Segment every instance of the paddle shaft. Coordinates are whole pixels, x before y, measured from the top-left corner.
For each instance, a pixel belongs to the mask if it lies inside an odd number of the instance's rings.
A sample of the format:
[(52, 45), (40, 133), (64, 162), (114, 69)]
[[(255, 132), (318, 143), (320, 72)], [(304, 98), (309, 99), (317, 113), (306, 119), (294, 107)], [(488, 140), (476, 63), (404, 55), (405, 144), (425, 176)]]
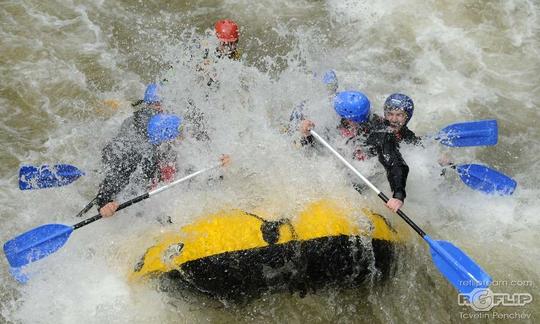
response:
[[(472, 266), (469, 264), (467, 268), (444, 248), (440, 244), (444, 241), (437, 241), (433, 240), (421, 229), (402, 211), (398, 209), (397, 214), (410, 226), (429, 244), (431, 249), (441, 256), (444, 261), (444, 265), (438, 264), (437, 266), (446, 277), (456, 288), (461, 289), (462, 283), (458, 282), (452, 277), (448, 275), (448, 269), (441, 269), (441, 267), (446, 268), (447, 265), (459, 272), (462, 277), (469, 280), (477, 285), (481, 283), (482, 281), (474, 276), (470, 270)], [(370, 188), (374, 190), (377, 194), (385, 203), (389, 200), (387, 196), (379, 190), (347, 161), (336, 151), (319, 135), (315, 131), (311, 130), (311, 134), (320, 142), (339, 158), (346, 166), (363, 180)], [(490, 277), (482, 270), (467, 256), (463, 252), (459, 251), (460, 254), (458, 258), (470, 260), (474, 267), (475, 272), (481, 271), (484, 276)]]
[[(353, 172), (363, 180), (371, 189), (377, 193), (378, 197), (382, 199), (386, 204), (389, 200), (389, 198), (367, 179), (332, 147), (318, 134), (314, 130), (310, 130), (310, 133), (321, 143), (326, 147), (337, 157)], [(427, 234), (419, 227), (402, 211), (398, 208), (397, 214), (409, 225), (423, 238)]]
[[(121, 210), (150, 197), (169, 189), (178, 184), (186, 181), (200, 174), (211, 170), (221, 166), (221, 164), (200, 170), (182, 178), (174, 181), (166, 185), (146, 193), (136, 197), (123, 203), (118, 207), (116, 211)], [(72, 226), (74, 231), (75, 230), (89, 224), (102, 218), (103, 217), (100, 213), (94, 216), (84, 220)]]

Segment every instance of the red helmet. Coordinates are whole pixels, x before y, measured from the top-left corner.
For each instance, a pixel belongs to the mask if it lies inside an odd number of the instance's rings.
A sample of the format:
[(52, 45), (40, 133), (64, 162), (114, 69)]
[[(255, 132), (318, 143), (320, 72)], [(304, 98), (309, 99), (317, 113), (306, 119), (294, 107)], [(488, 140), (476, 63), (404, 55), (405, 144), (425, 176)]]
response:
[(239, 36), (238, 26), (235, 22), (231, 20), (226, 19), (222, 20), (216, 22), (215, 27), (216, 34), (219, 40), (223, 42), (233, 42), (238, 40)]

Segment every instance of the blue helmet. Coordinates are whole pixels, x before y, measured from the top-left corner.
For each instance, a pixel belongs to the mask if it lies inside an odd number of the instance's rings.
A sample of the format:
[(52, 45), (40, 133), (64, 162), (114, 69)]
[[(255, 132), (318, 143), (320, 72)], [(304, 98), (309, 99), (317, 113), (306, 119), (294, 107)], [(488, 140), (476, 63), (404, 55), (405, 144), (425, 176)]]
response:
[(333, 70), (328, 70), (324, 75), (322, 79), (323, 82), (326, 86), (329, 91), (334, 95), (338, 88), (338, 82), (336, 74)]
[(404, 111), (407, 115), (407, 123), (412, 118), (414, 110), (414, 104), (412, 99), (406, 95), (399, 93), (394, 93), (389, 96), (385, 101), (384, 106), (384, 112), (395, 110), (399, 110)]
[(172, 114), (157, 114), (150, 118), (147, 127), (147, 132), (150, 143), (156, 145), (173, 139), (177, 137), (180, 133), (180, 128), (182, 121), (182, 117)]
[(358, 123), (365, 122), (368, 120), (370, 113), (370, 102), (366, 95), (358, 91), (343, 91), (337, 93), (334, 99), (334, 109), (341, 117)]
[(328, 85), (335, 84), (338, 82), (336, 73), (332, 70), (330, 70), (326, 72), (325, 73), (322, 80), (325, 85)]
[(158, 85), (155, 83), (150, 83), (146, 88), (143, 100), (146, 104), (150, 104), (158, 102), (162, 101), (158, 94)]

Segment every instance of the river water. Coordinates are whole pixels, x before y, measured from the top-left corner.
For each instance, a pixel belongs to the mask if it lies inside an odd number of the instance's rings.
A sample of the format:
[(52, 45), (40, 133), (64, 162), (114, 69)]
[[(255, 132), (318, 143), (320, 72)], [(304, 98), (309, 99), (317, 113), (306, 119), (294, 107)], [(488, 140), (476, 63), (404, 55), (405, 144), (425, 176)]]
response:
[[(0, 238), (2, 242), (39, 225), (49, 223), (73, 224), (81, 220), (73, 216), (93, 197), (100, 182), (100, 151), (132, 110), (130, 103), (141, 98), (147, 83), (167, 79), (162, 89), (165, 107), (172, 112), (185, 115), (190, 99), (204, 114), (211, 141), (201, 143), (187, 136), (177, 147), (183, 173), (212, 165), (221, 153), (229, 153), (234, 160), (221, 181), (194, 181), (73, 233), (65, 247), (31, 267), (31, 280), (23, 286), (11, 279), (5, 258), (0, 258), (0, 323), (149, 323), (236, 322), (303, 323), (381, 323), (536, 322), (540, 317), (539, 187), (540, 89), (540, 4), (535, 1), (376, 1), (200, 1), (196, 2), (144, 1), (18, 1), (0, 2), (0, 185)], [(370, 97), (373, 111), (380, 113), (385, 97), (392, 92), (405, 92), (415, 100), (416, 112), (409, 125), (418, 135), (433, 134), (449, 123), (494, 118), (499, 124), (499, 142), (495, 147), (449, 148), (428, 140), (424, 148), (404, 147), (402, 151), (411, 168), (405, 212), (434, 238), (449, 240), (464, 250), (494, 278), (493, 293), (531, 293), (533, 301), (522, 306), (497, 306), (487, 313), (458, 305), (457, 293), (434, 268), (425, 243), (412, 233), (408, 242), (411, 250), (400, 259), (396, 276), (384, 285), (348, 290), (326, 290), (303, 297), (288, 293), (268, 295), (244, 305), (232, 305), (195, 296), (180, 297), (160, 291), (154, 283), (131, 284), (126, 278), (135, 263), (161, 232), (189, 223), (198, 216), (225, 208), (260, 210), (274, 218), (295, 214), (308, 202), (324, 197), (382, 212), (395, 225), (404, 223), (386, 210), (371, 191), (360, 197), (350, 186), (348, 176), (330, 154), (310, 155), (291, 144), (297, 134), (285, 133), (290, 111), (301, 103), (319, 130), (337, 123), (320, 79), (322, 72), (333, 68), (338, 75), (340, 90), (362, 90)], [(512, 196), (488, 196), (467, 188), (451, 171), (441, 178), (436, 157), (445, 154), (458, 163), (483, 163), (516, 179), (518, 187)], [(219, 61), (208, 67), (220, 85), (207, 88), (202, 75), (195, 70), (204, 49), (217, 45), (211, 30), (216, 19), (232, 18), (240, 24), (242, 58), (239, 62)], [(72, 185), (51, 189), (20, 191), (17, 184), (19, 166), (69, 162), (87, 173)], [(367, 175), (380, 172), (381, 167), (374, 161), (354, 165)], [(171, 216), (174, 225), (162, 225), (154, 220), (163, 215)], [(383, 178), (374, 183), (386, 192), (390, 189)]]

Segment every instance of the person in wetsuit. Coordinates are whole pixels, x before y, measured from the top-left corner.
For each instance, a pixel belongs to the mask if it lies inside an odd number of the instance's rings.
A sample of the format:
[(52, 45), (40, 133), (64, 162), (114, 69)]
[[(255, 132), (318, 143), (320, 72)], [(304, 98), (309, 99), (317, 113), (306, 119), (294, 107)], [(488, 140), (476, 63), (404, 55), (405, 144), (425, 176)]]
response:
[[(212, 59), (221, 59), (225, 58), (238, 61), (241, 56), (238, 46), (239, 38), (239, 27), (234, 21), (227, 19), (220, 20), (215, 23), (215, 33), (219, 43), (214, 52), (212, 58), (211, 56), (210, 49), (205, 49), (202, 63), (198, 64), (197, 70), (208, 73), (213, 62)], [(206, 86), (210, 86), (217, 82), (216, 75), (210, 77)]]
[[(204, 51), (203, 60), (196, 65), (196, 70), (200, 75), (202, 82), (206, 83), (208, 89), (213, 90), (219, 87), (219, 79), (213, 66), (218, 60), (223, 59), (239, 60), (241, 55), (238, 49), (239, 35), (239, 27), (234, 21), (227, 19), (216, 21), (214, 28), (216, 36), (219, 42), (213, 53), (208, 47)], [(200, 109), (196, 104), (193, 99), (188, 99), (187, 109), (184, 115), (188, 129), (188, 133), (198, 141), (209, 141), (208, 128), (207, 120), (205, 116), (205, 112)], [(209, 94), (207, 91), (205, 97), (208, 98)]]
[[(385, 169), (392, 192), (392, 198), (387, 202), (386, 206), (395, 212), (402, 207), (406, 196), (406, 184), (409, 168), (400, 152), (400, 143), (420, 144), (421, 140), (406, 126), (413, 114), (414, 104), (411, 98), (403, 94), (395, 93), (389, 96), (384, 103), (384, 116), (370, 114), (370, 101), (363, 93), (356, 91), (344, 91), (337, 93), (334, 99), (334, 108), (341, 117), (341, 121), (337, 128), (340, 134), (347, 139), (347, 144), (354, 145), (353, 159), (364, 160), (369, 157), (376, 156)], [(299, 128), (302, 135), (301, 145), (314, 145), (314, 137), (308, 132), (315, 126), (312, 121), (305, 119), (300, 122)]]
[[(174, 180), (176, 172), (176, 154), (171, 143), (180, 133), (181, 117), (171, 114), (164, 114), (161, 104), (161, 100), (157, 93), (159, 87), (155, 84), (150, 84), (146, 89), (143, 106), (123, 122), (118, 133), (102, 150), (102, 162), (104, 166), (105, 176), (99, 187), (99, 191), (96, 200), (100, 214), (104, 217), (110, 217), (114, 214), (119, 205), (116, 201), (116, 196), (130, 184), (134, 185), (143, 191), (156, 185), (160, 182), (170, 182)], [(228, 164), (229, 156), (224, 154), (221, 158), (222, 165)]]
[(217, 37), (219, 41), (219, 45), (216, 49), (216, 53), (219, 58), (224, 57), (235, 60), (240, 60), (240, 52), (237, 47), (239, 39), (239, 27), (233, 20), (225, 19), (224, 20), (220, 20), (215, 23), (215, 32)]

